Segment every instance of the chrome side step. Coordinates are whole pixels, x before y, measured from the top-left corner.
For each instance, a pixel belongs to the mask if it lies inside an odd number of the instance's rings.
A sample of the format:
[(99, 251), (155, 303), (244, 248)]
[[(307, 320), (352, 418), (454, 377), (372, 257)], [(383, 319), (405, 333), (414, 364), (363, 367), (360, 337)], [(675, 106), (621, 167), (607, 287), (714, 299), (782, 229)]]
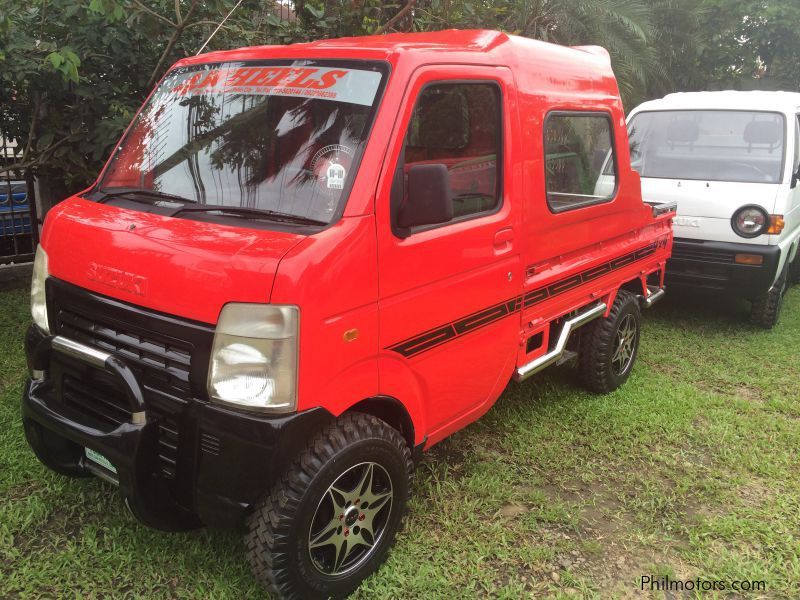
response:
[(647, 286), (648, 290), (647, 296), (641, 295), (637, 296), (643, 308), (648, 308), (652, 307), (655, 303), (662, 299), (665, 293), (665, 289), (654, 286)]
[(517, 381), (523, 381), (532, 375), (557, 362), (564, 352), (568, 341), (572, 331), (585, 324), (603, 315), (607, 309), (607, 305), (601, 302), (591, 307), (585, 311), (565, 321), (562, 327), (557, 341), (554, 348), (545, 354), (517, 368), (514, 373), (514, 379)]

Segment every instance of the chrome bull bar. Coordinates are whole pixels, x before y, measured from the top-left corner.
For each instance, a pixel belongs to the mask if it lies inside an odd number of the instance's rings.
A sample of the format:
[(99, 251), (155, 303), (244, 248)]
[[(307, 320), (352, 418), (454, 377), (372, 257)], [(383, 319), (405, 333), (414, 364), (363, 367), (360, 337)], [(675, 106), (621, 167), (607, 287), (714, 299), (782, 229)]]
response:
[[(56, 335), (45, 339), (37, 346), (34, 362), (38, 368), (47, 364), (50, 352), (56, 352), (83, 362), (93, 367), (104, 370), (118, 379), (122, 383), (131, 411), (131, 423), (135, 425), (142, 425), (146, 423), (146, 411), (143, 391), (133, 372), (124, 362), (112, 354), (81, 343), (65, 337)], [(43, 379), (45, 375), (44, 370), (35, 372), (39, 379)]]

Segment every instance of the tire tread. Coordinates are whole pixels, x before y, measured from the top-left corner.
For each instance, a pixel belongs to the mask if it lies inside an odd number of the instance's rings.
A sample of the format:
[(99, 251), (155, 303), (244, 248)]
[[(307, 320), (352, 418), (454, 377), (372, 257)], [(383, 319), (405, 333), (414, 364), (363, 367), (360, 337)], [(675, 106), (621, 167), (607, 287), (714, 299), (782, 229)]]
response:
[(413, 464), (410, 450), (401, 434), (385, 422), (371, 415), (356, 412), (343, 415), (308, 442), (305, 448), (262, 500), (258, 503), (248, 519), (245, 540), (248, 561), (255, 576), (275, 598), (297, 598), (301, 596), (296, 589), (288, 566), (293, 562), (289, 554), (291, 522), (294, 518), (305, 493), (320, 470), (340, 452), (351, 444), (368, 439), (379, 439), (388, 442), (398, 450), (404, 461), (410, 478), (413, 471)]
[(780, 277), (776, 283), (770, 290), (753, 300), (751, 306), (750, 319), (752, 323), (766, 329), (771, 329), (776, 325), (779, 318), (782, 301), (786, 286), (786, 280), (788, 276), (788, 268)]
[(615, 337), (617, 321), (621, 313), (631, 303), (635, 304), (636, 310), (640, 316), (639, 303), (634, 293), (620, 288), (607, 317), (597, 319), (581, 328), (578, 358), (578, 370), (581, 381), (592, 392), (603, 394), (608, 393), (620, 386), (610, 379), (604, 358), (612, 351), (612, 345)]

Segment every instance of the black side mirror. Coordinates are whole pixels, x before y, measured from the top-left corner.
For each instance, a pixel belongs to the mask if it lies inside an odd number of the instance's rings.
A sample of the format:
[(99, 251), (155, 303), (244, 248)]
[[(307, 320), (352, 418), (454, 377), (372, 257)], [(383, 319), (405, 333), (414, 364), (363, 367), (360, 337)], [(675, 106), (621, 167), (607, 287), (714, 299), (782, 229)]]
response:
[(425, 164), (411, 166), (408, 171), (407, 194), (405, 201), (400, 207), (397, 214), (397, 227), (403, 230), (407, 230), (413, 227), (445, 223), (453, 219), (453, 207), (448, 168), (443, 164)]
[(792, 175), (790, 188), (795, 188), (800, 180), (800, 167), (798, 167), (797, 171), (795, 171)]

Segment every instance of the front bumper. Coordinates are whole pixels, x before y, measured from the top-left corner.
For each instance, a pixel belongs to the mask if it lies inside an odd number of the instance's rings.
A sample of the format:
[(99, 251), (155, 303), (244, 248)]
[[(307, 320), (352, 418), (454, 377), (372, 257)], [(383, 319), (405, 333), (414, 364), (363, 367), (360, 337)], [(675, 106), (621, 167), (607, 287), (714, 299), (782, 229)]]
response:
[[(676, 238), (673, 243), (672, 257), (668, 260), (666, 270), (666, 283), (671, 287), (689, 288), (717, 292), (723, 292), (743, 298), (752, 299), (768, 291), (775, 281), (780, 257), (780, 247), (774, 246), (706, 241)], [(757, 255), (763, 257), (762, 265), (749, 265), (735, 263), (736, 254)]]
[[(204, 525), (215, 527), (233, 527), (240, 523), (248, 508), (264, 494), (309, 438), (333, 418), (329, 412), (319, 408), (292, 415), (274, 418), (237, 412), (208, 402), (190, 398), (175, 398), (180, 404), (180, 415), (170, 420), (180, 426), (180, 442), (171, 478), (163, 476), (163, 418), (149, 410), (148, 389), (127, 365), (124, 357), (98, 352), (94, 356), (81, 354), (81, 344), (73, 345), (72, 352), (64, 349), (63, 338), (47, 336), (32, 325), (25, 341), (30, 370), (42, 377), (27, 382), (22, 397), (23, 420), (29, 442), (42, 461), (59, 471), (98, 475), (117, 484), (131, 511), (144, 523), (163, 530), (179, 530)], [(70, 398), (63, 385), (61, 362), (78, 363), (88, 371), (103, 371), (113, 376), (129, 401), (131, 418), (114, 427), (102, 426)], [(112, 463), (116, 473), (86, 458), (85, 447), (98, 452)]]

